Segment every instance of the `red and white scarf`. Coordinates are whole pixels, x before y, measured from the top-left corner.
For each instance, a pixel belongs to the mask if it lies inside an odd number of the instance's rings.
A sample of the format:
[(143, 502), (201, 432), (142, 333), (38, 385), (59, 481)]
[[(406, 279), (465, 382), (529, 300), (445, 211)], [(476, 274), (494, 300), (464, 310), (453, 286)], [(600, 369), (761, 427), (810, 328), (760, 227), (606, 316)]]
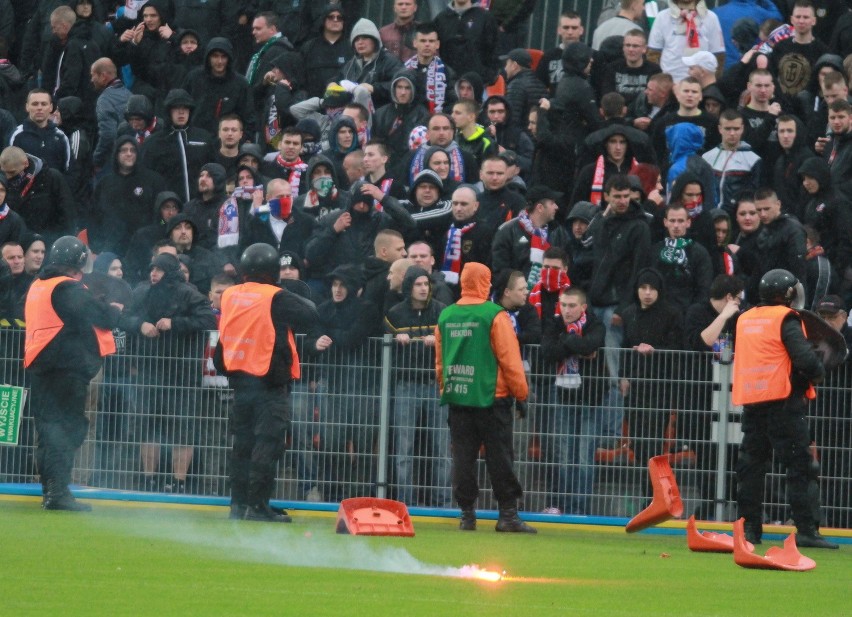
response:
[[(540, 279), (531, 290), (528, 299), (529, 303), (535, 307), (539, 317), (542, 318), (542, 292), (554, 293), (558, 293), (564, 288), (572, 286), (568, 274), (559, 268), (547, 267), (542, 267), (540, 275)], [(554, 306), (553, 316), (560, 316), (558, 301)]]
[[(453, 141), (444, 149), (447, 153), (450, 160), (450, 179), (459, 182), (465, 182), (465, 168), (463, 155), (457, 143)], [(415, 153), (410, 168), (409, 185), (413, 185), (414, 179), (424, 168), (424, 161), (426, 152), (431, 146), (427, 143), (423, 143)]]
[(463, 236), (476, 226), (476, 221), (474, 221), (457, 228), (455, 224), (449, 227), (442, 269), (446, 282), (450, 284), (458, 284), (460, 280), (462, 251), (461, 251)]
[(307, 165), (299, 158), (293, 162), (288, 162), (284, 160), (280, 154), (278, 154), (274, 162), (281, 167), (290, 171), (288, 181), (291, 187), (291, 194), (294, 200), (299, 196), (299, 187), (302, 173), (307, 170)]
[(544, 253), (550, 246), (548, 239), (548, 230), (546, 226), (542, 227), (536, 227), (532, 222), (527, 211), (525, 210), (518, 215), (518, 223), (530, 239), (530, 257), (531, 266), (527, 281), (528, 287), (531, 290), (539, 280)]
[[(575, 389), (579, 388), (581, 384), (581, 380), (579, 372), (579, 357), (576, 355), (572, 355), (561, 361), (557, 369), (556, 385), (563, 388), (570, 389)], [(581, 337), (583, 336), (583, 330), (587, 320), (586, 312), (583, 312), (579, 319), (573, 322), (565, 324), (566, 332)]]
[[(606, 161), (605, 156), (601, 155), (597, 157), (589, 200), (594, 206), (600, 206), (602, 202), (603, 193), (605, 181), (605, 171)], [(638, 164), (635, 158), (633, 157), (628, 173), (632, 173)]]

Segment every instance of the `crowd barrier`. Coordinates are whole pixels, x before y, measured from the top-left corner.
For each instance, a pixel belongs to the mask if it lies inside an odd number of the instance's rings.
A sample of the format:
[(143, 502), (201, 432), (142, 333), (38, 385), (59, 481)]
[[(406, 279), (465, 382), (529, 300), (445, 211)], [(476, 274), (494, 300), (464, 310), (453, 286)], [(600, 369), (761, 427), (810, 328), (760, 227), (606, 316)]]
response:
[[(729, 521), (736, 519), (734, 470), (741, 412), (730, 404), (731, 361), (710, 353), (659, 351), (645, 357), (632, 350), (618, 350), (620, 377), (582, 375), (557, 385), (554, 368), (544, 362), (537, 346), (522, 349), (532, 390), (527, 417), (515, 421), (516, 469), (525, 490), (523, 511), (629, 517), (646, 507), (651, 493), (646, 466), (648, 457), (667, 453), (685, 501), (685, 517), (694, 512), (703, 518)], [(372, 339), (355, 350), (311, 353), (300, 336), (303, 377), (292, 388), (292, 428), (286, 454), (278, 470), (275, 497), (283, 500), (335, 502), (347, 497), (372, 495), (400, 499), (410, 506), (441, 507), (452, 506), (446, 409), (440, 406), (434, 374), (434, 350), (419, 343), (400, 345), (389, 337)], [(74, 481), (79, 484), (118, 490), (181, 492), (210, 496), (228, 496), (229, 415), (234, 399), (225, 379), (215, 374), (209, 354), (216, 332), (154, 340), (121, 335), (118, 353), (108, 358), (103, 371), (92, 383), (87, 408), (91, 431), (75, 462)], [(814, 464), (820, 466), (823, 525), (844, 528), (852, 527), (852, 418), (852, 377), (847, 366), (830, 373), (809, 410)], [(26, 483), (38, 481), (33, 459), (34, 430), (30, 410), (26, 408), (18, 446), (0, 445), (0, 482)], [(21, 361), (23, 331), (0, 330), (0, 377), (3, 383), (28, 387)], [(783, 473), (774, 464), (767, 479), (766, 521), (788, 521)], [(479, 457), (480, 508), (494, 508), (483, 457)], [(187, 473), (185, 484), (173, 482), (176, 475)]]

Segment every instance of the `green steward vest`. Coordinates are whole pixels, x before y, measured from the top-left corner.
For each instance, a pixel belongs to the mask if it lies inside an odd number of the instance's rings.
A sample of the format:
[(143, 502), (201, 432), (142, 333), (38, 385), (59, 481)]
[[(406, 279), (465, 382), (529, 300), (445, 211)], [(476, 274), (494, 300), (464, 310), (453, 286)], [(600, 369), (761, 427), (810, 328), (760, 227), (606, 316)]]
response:
[(443, 367), (442, 372), (444, 388), (441, 394), (441, 404), (447, 404), (484, 408), (492, 405), (495, 398), (498, 364), (491, 346), (491, 327), (495, 318), (503, 309), (495, 303), (487, 302), (474, 305), (452, 305), (443, 310), (439, 316), (438, 325), (441, 337)]

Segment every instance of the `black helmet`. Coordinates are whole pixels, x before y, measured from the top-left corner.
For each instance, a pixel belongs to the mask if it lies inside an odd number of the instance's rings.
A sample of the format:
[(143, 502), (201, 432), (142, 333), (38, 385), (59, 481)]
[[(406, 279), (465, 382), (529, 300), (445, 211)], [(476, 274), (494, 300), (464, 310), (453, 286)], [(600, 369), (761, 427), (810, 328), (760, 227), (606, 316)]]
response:
[(48, 263), (50, 265), (63, 266), (77, 270), (82, 270), (87, 261), (88, 255), (87, 249), (83, 242), (76, 237), (68, 235), (61, 237), (55, 241), (51, 248)]
[(278, 282), (279, 278), (279, 255), (275, 248), (268, 244), (264, 243), (257, 243), (246, 248), (241, 257), (240, 266), (244, 279), (250, 281), (274, 284)]
[(761, 300), (764, 304), (789, 306), (796, 299), (797, 293), (796, 287), (798, 283), (797, 279), (793, 274), (786, 270), (782, 269), (773, 269), (763, 275), (759, 284), (759, 295)]

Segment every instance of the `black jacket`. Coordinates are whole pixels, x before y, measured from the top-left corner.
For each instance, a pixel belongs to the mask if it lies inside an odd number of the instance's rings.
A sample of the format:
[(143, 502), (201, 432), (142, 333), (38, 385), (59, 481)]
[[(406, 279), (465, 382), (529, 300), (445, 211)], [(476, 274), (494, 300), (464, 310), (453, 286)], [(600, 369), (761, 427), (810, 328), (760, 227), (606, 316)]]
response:
[(563, 390), (564, 394), (585, 405), (596, 405), (602, 403), (602, 393), (608, 390), (606, 382), (609, 378), (605, 363), (604, 354), (599, 351), (605, 344), (606, 327), (591, 311), (586, 311), (586, 322), (581, 336), (566, 332), (566, 326), (561, 316), (545, 315), (542, 319), (542, 338), (541, 353), (547, 366), (546, 373), (554, 376), (559, 363), (573, 356), (578, 356), (579, 371), (582, 381), (580, 387), (574, 390)]
[(705, 247), (690, 239), (686, 239), (687, 246), (677, 249), (667, 245), (666, 239), (651, 246), (649, 264), (659, 272), (665, 284), (667, 302), (674, 308), (684, 311), (692, 304), (706, 300), (709, 296), (709, 289), (713, 279), (713, 267), (711, 259)]
[[(517, 217), (502, 224), (497, 231), (492, 242), (492, 258), (491, 265), (494, 272), (509, 269), (522, 271), (525, 276), (529, 276), (531, 265), (530, 257), (531, 237), (521, 225)], [(548, 242), (550, 246), (565, 249), (569, 242), (569, 233), (565, 227), (553, 220), (548, 227)]]
[(76, 205), (68, 185), (60, 172), (44, 166), (43, 162), (36, 157), (28, 155), (29, 163), (25, 171), (26, 175), (22, 184), (16, 187), (10, 182), (7, 194), (7, 202), (11, 208), (20, 214), (29, 230), (45, 236), (45, 242), (48, 247), (61, 236), (72, 234), (76, 231)]
[(800, 220), (803, 224), (813, 227), (820, 235), (820, 243), (837, 272), (843, 273), (852, 262), (852, 241), (849, 236), (852, 231), (852, 206), (848, 198), (845, 198), (836, 191), (831, 182), (830, 169), (824, 160), (814, 157), (805, 160), (799, 169), (800, 177), (805, 174), (817, 180), (819, 184), (819, 191), (812, 195), (805, 194), (807, 198)]
[(138, 162), (127, 175), (120, 174), (117, 156), (118, 150), (127, 143), (136, 147), (135, 138), (123, 135), (116, 140), (113, 156), (113, 172), (100, 179), (94, 191), (90, 235), (91, 246), (96, 253), (107, 251), (115, 253), (120, 256), (125, 256), (132, 235), (141, 228), (153, 222), (156, 198), (158, 194), (165, 190), (165, 182), (160, 174), (140, 166)]
[(440, 55), (443, 61), (460, 75), (469, 71), (473, 71), (480, 75), (486, 83), (491, 83), (496, 79), (499, 68), (499, 60), (496, 52), (498, 40), (498, 24), (492, 13), (474, 4), (461, 14), (457, 13), (452, 6), (448, 6), (433, 19), (441, 44)]
[[(306, 78), (306, 89), (309, 97), (322, 97), (328, 84), (336, 79), (344, 63), (352, 56), (352, 48), (345, 33), (334, 43), (328, 41), (320, 32), (318, 35), (305, 42), (301, 47), (300, 52), (304, 60), (304, 66)], [(336, 8), (332, 10), (340, 10)]]
[(590, 234), (593, 238), (596, 266), (589, 291), (589, 304), (603, 307), (616, 305), (618, 313), (631, 303), (636, 291), (632, 287), (636, 273), (647, 264), (648, 254), (650, 246), (650, 232), (643, 209), (635, 202), (631, 202), (628, 211), (622, 215), (613, 215), (595, 218), (590, 227)]
[(590, 59), (589, 50), (583, 44), (571, 44), (563, 51), (562, 60), (564, 73), (557, 86), (548, 115), (553, 131), (562, 135), (573, 144), (582, 142), (587, 134), (599, 128), (600, 117), (593, 89), (587, 80), (584, 71)]
[[(112, 329), (116, 327), (125, 328), (125, 317), (114, 307), (104, 302), (98, 301), (81, 283), (74, 281), (66, 281), (59, 284), (52, 293), (51, 301), (54, 309), (65, 325), (56, 336), (41, 352), (28, 369), (34, 373), (42, 374), (58, 371), (74, 374), (85, 381), (91, 380), (97, 373), (103, 364), (93, 327)], [(45, 280), (57, 277), (64, 274), (49, 265), (39, 278)]]
[[(186, 77), (183, 87), (193, 98), (196, 106), (192, 114), (190, 122), (191, 126), (203, 129), (212, 135), (218, 134), (218, 122), (221, 117), (230, 114), (235, 114), (242, 119), (245, 136), (255, 135), (256, 115), (251, 87), (243, 76), (237, 73), (234, 68), (234, 53), (229, 40), (216, 36), (206, 45), (204, 66), (192, 70)], [(228, 65), (225, 75), (221, 77), (214, 76), (210, 69), (210, 56), (215, 50), (228, 55)]]
[[(186, 202), (197, 194), (197, 180), (202, 166), (214, 158), (213, 137), (205, 130), (192, 126), (181, 128), (174, 127), (167, 116), (163, 129), (155, 132), (144, 143), (141, 152), (141, 164), (163, 176), (167, 189), (176, 192)], [(181, 90), (172, 90), (165, 103), (167, 107), (176, 99)]]
[[(430, 276), (421, 267), (413, 266), (407, 270), (402, 283), (402, 301), (390, 308), (384, 319), (385, 332), (395, 335), (400, 334), (407, 334), (413, 341), (407, 345), (395, 343), (393, 367), (400, 372), (397, 378), (423, 381), (422, 370), (426, 370), (429, 379), (433, 379), (435, 362), (434, 346), (427, 346), (414, 342), (433, 335), (438, 322), (438, 317), (446, 305), (430, 297), (425, 308), (416, 308), (412, 306), (411, 294), (414, 283), (421, 276)], [(417, 372), (403, 372), (409, 368), (421, 369)]]
[(510, 116), (509, 121), (515, 126), (526, 127), (529, 108), (538, 105), (539, 99), (547, 97), (548, 93), (546, 88), (531, 69), (524, 68), (520, 72), (507, 82), (505, 97), (508, 103)]
[[(400, 157), (406, 156), (409, 150), (408, 141), (411, 131), (417, 126), (426, 125), (430, 116), (426, 108), (418, 102), (418, 92), (416, 84), (416, 76), (412, 70), (398, 71), (391, 82), (390, 93), (391, 102), (378, 108), (373, 118), (372, 131), (373, 136), (384, 140), (392, 155)], [(397, 101), (393, 93), (393, 88), (398, 80), (407, 80), (412, 88), (412, 102), (403, 105)]]

